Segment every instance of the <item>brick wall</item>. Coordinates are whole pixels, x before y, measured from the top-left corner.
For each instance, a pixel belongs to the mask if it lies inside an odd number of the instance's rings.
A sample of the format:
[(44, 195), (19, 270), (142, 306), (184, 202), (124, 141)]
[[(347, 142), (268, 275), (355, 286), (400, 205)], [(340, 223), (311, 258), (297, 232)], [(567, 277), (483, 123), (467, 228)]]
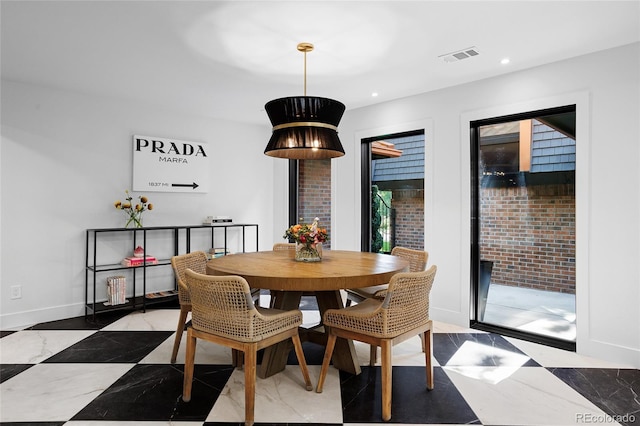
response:
[(424, 190), (420, 189), (413, 189), (409, 190), (393, 190), (392, 207), (396, 208), (396, 246), (400, 246), (418, 250), (424, 250)]
[(327, 229), (329, 236), (329, 241), (323, 244), (323, 248), (330, 249), (331, 243), (331, 159), (325, 160), (299, 160), (299, 184), (298, 215), (302, 218), (305, 223), (311, 223), (316, 216), (320, 219), (320, 226)]
[(480, 239), (481, 259), (494, 261), (491, 283), (531, 288), (575, 294), (575, 192), (573, 184), (554, 184), (523, 187), (495, 188), (481, 188), (481, 234)]

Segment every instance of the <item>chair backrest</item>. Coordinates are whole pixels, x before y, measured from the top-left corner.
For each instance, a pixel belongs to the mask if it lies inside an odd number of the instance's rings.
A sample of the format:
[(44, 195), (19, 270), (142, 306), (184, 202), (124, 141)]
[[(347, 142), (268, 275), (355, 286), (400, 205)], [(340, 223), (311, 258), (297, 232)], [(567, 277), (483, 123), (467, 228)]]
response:
[(381, 307), (383, 318), (385, 333), (398, 334), (408, 331), (428, 322), (429, 318), (430, 293), (436, 275), (437, 267), (433, 264), (427, 271), (396, 273), (391, 280), (384, 300)]
[(275, 251), (286, 251), (290, 250), (295, 251), (296, 247), (296, 243), (274, 243), (273, 246), (272, 250)]
[(429, 255), (428, 252), (421, 250), (416, 250), (398, 246), (396, 246), (391, 250), (391, 255), (397, 256), (405, 259), (410, 261), (409, 272), (414, 272), (425, 271), (428, 260)]
[(246, 280), (239, 276), (216, 276), (197, 273), (191, 270), (186, 270), (186, 282), (191, 296), (192, 312), (192, 326), (198, 330), (225, 337), (243, 341), (252, 341), (260, 331), (256, 325), (255, 317), (260, 316), (253, 302), (250, 288)]
[(172, 257), (171, 262), (178, 285), (179, 300), (181, 304), (190, 304), (190, 297), (186, 282), (186, 270), (189, 269), (199, 273), (206, 273), (207, 254), (201, 251), (195, 251), (193, 252)]

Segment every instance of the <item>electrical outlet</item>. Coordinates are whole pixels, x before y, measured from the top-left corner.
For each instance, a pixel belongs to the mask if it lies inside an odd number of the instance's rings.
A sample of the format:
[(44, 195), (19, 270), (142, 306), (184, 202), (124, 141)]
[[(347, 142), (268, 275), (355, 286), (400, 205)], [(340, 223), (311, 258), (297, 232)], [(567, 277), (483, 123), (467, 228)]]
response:
[(19, 299), (22, 297), (21, 294), (21, 286), (19, 285), (13, 285), (15, 286), (11, 286), (11, 299)]

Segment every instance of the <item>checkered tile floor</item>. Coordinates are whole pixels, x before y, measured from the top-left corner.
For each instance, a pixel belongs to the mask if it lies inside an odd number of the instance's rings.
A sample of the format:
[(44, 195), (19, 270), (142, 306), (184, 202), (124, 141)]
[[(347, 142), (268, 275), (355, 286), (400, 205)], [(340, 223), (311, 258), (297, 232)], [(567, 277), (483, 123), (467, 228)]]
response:
[[(231, 357), (229, 349), (198, 341), (192, 401), (188, 403), (181, 401), (185, 342), (181, 346), (177, 364), (171, 365), (169, 361), (179, 310), (169, 308), (99, 316), (99, 324), (90, 324), (79, 318), (40, 324), (23, 330), (2, 332), (0, 342), (0, 420), (1, 424), (78, 425), (195, 425), (244, 424), (243, 373), (230, 367)], [(552, 425), (597, 424), (640, 424), (640, 371), (544, 346), (436, 322), (434, 340), (435, 390), (425, 390), (424, 360), (417, 337), (394, 348), (392, 424)], [(331, 368), (322, 394), (306, 391), (293, 354), (286, 370), (267, 379), (257, 379), (255, 424), (348, 424), (381, 423), (379, 366), (368, 367), (368, 346), (356, 343), (363, 374), (353, 376)], [(317, 382), (323, 351), (321, 346), (305, 342), (304, 347), (313, 383)], [(317, 311), (305, 311), (305, 322), (317, 322)]]

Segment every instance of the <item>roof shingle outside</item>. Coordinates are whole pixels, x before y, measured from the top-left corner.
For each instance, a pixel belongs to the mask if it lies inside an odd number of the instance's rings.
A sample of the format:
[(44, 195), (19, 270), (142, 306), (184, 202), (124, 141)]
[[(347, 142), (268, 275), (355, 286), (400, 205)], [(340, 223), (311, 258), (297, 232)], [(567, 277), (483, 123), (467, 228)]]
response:
[(402, 156), (395, 158), (390, 158), (375, 160), (372, 163), (372, 182), (387, 181), (396, 181), (418, 179), (424, 179), (424, 134), (385, 140), (394, 144), (395, 148), (402, 151)]
[(536, 120), (533, 120), (534, 127), (533, 131), (531, 165), (531, 172), (547, 172), (575, 170), (576, 153), (575, 140), (543, 124)]

